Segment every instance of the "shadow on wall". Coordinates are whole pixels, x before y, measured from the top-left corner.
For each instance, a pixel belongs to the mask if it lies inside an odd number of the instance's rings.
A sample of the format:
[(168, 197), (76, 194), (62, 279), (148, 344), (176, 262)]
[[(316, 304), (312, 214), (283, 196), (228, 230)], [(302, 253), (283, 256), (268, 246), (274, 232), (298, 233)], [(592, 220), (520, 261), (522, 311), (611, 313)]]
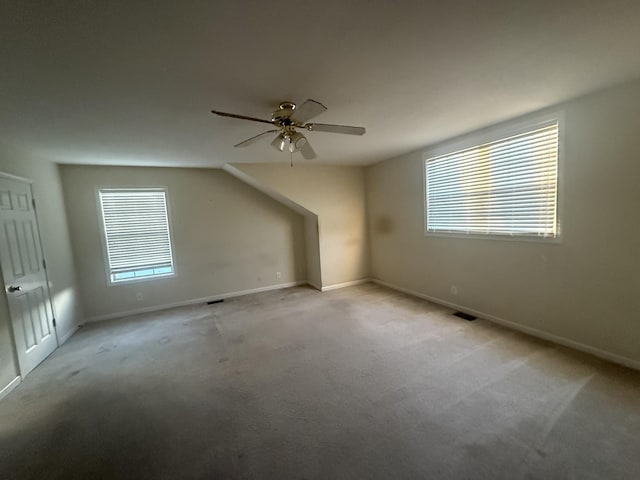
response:
[(376, 233), (383, 234), (388, 234), (393, 232), (395, 228), (393, 219), (388, 216), (380, 216), (375, 219), (373, 226)]

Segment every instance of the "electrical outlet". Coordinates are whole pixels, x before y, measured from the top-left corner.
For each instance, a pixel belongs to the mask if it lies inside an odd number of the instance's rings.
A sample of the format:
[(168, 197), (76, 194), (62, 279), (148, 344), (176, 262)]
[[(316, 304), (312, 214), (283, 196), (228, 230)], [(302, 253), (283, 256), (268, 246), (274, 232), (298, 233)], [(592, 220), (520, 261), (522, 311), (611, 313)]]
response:
[(143, 297), (142, 293), (141, 292), (137, 292), (139, 293), (136, 293), (136, 297), (137, 301), (142, 301)]
[(276, 279), (280, 279), (282, 278), (282, 274), (279, 270), (277, 273), (276, 271)]
[(453, 295), (457, 295), (458, 293), (457, 286), (453, 285), (451, 285), (451, 294)]

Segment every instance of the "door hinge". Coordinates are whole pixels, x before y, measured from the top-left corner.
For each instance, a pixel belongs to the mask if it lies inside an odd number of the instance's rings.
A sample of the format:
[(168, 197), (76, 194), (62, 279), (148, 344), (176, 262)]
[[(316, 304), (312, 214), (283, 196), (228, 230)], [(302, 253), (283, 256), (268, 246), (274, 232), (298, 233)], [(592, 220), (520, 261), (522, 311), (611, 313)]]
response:
[(44, 258), (42, 261), (43, 268), (46, 270), (46, 262)]
[(35, 211), (36, 207), (36, 203), (34, 198), (32, 198), (32, 202), (31, 202), (34, 209)]
[(56, 327), (57, 325), (56, 324), (56, 320), (54, 316), (53, 321), (53, 326)]

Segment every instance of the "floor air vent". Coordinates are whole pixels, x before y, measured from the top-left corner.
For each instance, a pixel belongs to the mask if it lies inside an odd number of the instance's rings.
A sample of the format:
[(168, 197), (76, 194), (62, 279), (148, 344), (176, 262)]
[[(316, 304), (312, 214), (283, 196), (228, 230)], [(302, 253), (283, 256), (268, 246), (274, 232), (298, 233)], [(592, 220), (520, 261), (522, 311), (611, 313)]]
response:
[(468, 321), (472, 321), (476, 319), (478, 317), (462, 312), (458, 311), (453, 314), (453, 315), (466, 320)]

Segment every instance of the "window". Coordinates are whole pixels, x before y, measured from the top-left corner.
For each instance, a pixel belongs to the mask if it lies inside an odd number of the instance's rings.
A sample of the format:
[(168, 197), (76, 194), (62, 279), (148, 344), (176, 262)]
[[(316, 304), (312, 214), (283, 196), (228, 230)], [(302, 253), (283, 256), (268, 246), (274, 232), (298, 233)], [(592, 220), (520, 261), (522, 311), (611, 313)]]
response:
[(116, 283), (175, 275), (167, 210), (166, 191), (162, 189), (100, 189), (99, 196), (102, 217), (109, 283)]
[(558, 121), (554, 120), (532, 127), (527, 131), (491, 142), (431, 158), (425, 159), (426, 191), (426, 233), (442, 233), (549, 238), (558, 237), (557, 204), (558, 155)]

